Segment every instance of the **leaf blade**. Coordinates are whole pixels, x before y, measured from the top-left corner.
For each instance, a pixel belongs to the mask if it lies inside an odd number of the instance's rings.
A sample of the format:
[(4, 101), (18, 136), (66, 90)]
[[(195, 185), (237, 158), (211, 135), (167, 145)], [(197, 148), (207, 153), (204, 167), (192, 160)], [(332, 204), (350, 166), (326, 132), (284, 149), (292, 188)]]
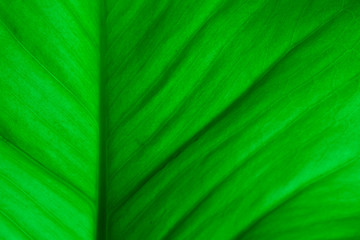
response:
[[(87, 4), (83, 1), (71, 1), (49, 2), (36, 0), (31, 2), (16, 1), (0, 3), (0, 41), (2, 45), (0, 63), (0, 86), (1, 92), (0, 103), (2, 111), (0, 115), (0, 156), (1, 194), (0, 207), (5, 216), (1, 225), (1, 237), (7, 239), (93, 239), (96, 229), (98, 150), (98, 58), (98, 43), (97, 8), (96, 3)], [(11, 221), (13, 228), (8, 227)]]

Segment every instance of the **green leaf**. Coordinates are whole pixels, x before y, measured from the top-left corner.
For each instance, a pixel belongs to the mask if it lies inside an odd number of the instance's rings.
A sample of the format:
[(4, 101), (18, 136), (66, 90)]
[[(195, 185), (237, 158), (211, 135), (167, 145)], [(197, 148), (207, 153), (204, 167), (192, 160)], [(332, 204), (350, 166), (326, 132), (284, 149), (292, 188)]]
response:
[(0, 104), (1, 108), (0, 119), (0, 239), (93, 239), (96, 223), (99, 141), (99, 96), (99, 66), (96, 60), (99, 58), (98, 20), (99, 16), (97, 4), (78, 1), (0, 1), (0, 42), (1, 46), (0, 59)]
[(9, 0), (0, 1), (0, 199), (0, 239), (152, 239), (211, 239), (278, 240), (359, 239), (360, 209), (360, 91), (359, 87), (360, 51), (360, 2), (356, 0), (256, 0), (158, 1), (102, 0), (96, 1), (74, 0)]

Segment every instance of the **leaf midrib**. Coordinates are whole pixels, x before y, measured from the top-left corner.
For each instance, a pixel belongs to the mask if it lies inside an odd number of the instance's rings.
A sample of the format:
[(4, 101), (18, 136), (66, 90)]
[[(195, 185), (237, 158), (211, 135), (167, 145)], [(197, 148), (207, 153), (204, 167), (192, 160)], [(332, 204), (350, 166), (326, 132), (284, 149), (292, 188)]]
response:
[(99, 15), (100, 19), (99, 24), (99, 69), (99, 156), (98, 197), (98, 208), (96, 227), (96, 240), (107, 240), (107, 209), (106, 205), (107, 199), (107, 192), (106, 188), (107, 182), (107, 134), (108, 128), (107, 115), (108, 111), (106, 99), (106, 84), (107, 78), (106, 73), (105, 58), (107, 46), (106, 45), (106, 15), (107, 17), (106, 9), (105, 0), (99, 0)]

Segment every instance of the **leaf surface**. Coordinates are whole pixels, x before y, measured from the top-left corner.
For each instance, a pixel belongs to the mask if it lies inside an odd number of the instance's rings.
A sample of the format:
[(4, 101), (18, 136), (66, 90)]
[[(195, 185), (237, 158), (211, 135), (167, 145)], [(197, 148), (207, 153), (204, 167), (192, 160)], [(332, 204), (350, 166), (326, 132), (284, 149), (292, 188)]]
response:
[(355, 1), (283, 1), (138, 1), (139, 5), (122, 2), (110, 3), (108, 20), (109, 36), (109, 129), (110, 133), (109, 146), (110, 165), (109, 176), (109, 232), (114, 239), (355, 239), (360, 235), (356, 226), (359, 222), (359, 178), (355, 177), (359, 171), (359, 74), (359, 3)]
[(92, 239), (96, 230), (98, 166), (99, 115), (99, 73), (98, 8), (95, 2), (89, 3), (85, 1), (44, 1), (40, 0), (24, 1), (0, 1), (0, 42), (1, 46), (0, 61), (0, 161), (0, 239)]
[(0, 193), (0, 238), (9, 239), (222, 239), (271, 239), (276, 240), (359, 239), (360, 209), (360, 130), (360, 110), (359, 71), (360, 33), (359, 29), (360, 3), (356, 0), (335, 1), (285, 0), (221, 0), (193, 1), (117, 0), (95, 1), (70, 0), (46, 1), (38, 0), (26, 1), (0, 1), (0, 42), (2, 46), (0, 60)]

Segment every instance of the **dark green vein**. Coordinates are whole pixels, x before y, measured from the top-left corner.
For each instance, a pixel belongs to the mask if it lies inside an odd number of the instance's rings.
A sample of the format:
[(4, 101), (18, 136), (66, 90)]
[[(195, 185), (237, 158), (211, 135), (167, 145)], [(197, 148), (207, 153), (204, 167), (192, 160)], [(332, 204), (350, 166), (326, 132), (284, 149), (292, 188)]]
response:
[[(181, 226), (188, 219), (194, 214), (196, 210), (220, 188), (222, 184), (226, 183), (231, 176), (235, 174), (239, 169), (244, 167), (246, 163), (250, 162), (250, 160), (254, 158), (262, 151), (271, 145), (270, 143), (276, 142), (277, 139), (281, 137), (281, 135), (286, 133), (287, 130), (301, 122), (309, 115), (313, 112), (316, 112), (319, 105), (324, 104), (327, 100), (335, 95), (338, 91), (330, 93), (316, 103), (310, 108), (307, 111), (303, 112), (289, 123), (283, 128), (268, 139), (265, 143), (243, 160), (240, 165), (235, 168), (229, 175), (222, 179), (211, 188), (205, 195), (201, 197), (187, 213), (183, 216), (180, 219), (168, 232), (163, 239), (171, 239), (171, 237)], [(244, 128), (249, 127), (246, 125), (238, 133), (230, 137), (206, 155), (203, 159), (210, 159), (213, 154), (219, 151), (223, 148), (229, 145), (233, 142), (236, 142), (236, 139), (240, 137), (242, 133)], [(345, 84), (341, 89), (343, 90), (349, 87), (349, 85), (352, 86), (350, 83), (356, 78), (354, 77)], [(307, 143), (309, 146), (320, 139), (316, 138)], [(323, 130), (323, 132), (327, 130), (327, 128)], [(260, 119), (261, 117), (255, 118)]]
[[(143, 108), (145, 104), (151, 100), (167, 83), (168, 81), (178, 68), (183, 64), (183, 60), (189, 55), (193, 47), (194, 43), (200, 39), (208, 26), (222, 14), (224, 10), (230, 7), (234, 4), (234, 1), (228, 1), (225, 3), (221, 3), (221, 5), (214, 9), (204, 21), (194, 31), (188, 40), (184, 43), (179, 52), (165, 68), (162, 72), (160, 76), (158, 81), (152, 86), (150, 88), (135, 104), (130, 112), (125, 114), (122, 118), (118, 120), (112, 132), (116, 130), (122, 122), (125, 122)], [(148, 33), (145, 33), (142, 40), (135, 46), (133, 51), (128, 55), (132, 55), (134, 51), (146, 42), (147, 37)], [(114, 104), (121, 95), (121, 91), (127, 88), (122, 88), (114, 100), (110, 104), (110, 108)], [(138, 69), (139, 73), (145, 63)], [(121, 72), (114, 74), (116, 78)], [(124, 64), (126, 64), (129, 60), (126, 60)], [(120, 81), (118, 81), (115, 86), (116, 87)], [(123, 67), (125, 69), (127, 65)]]
[[(235, 1), (228, 1), (225, 3), (227, 4), (223, 3), (212, 12), (209, 15), (198, 27), (190, 37), (183, 45), (179, 51), (179, 52), (169, 64), (165, 68), (162, 72), (157, 81), (136, 101), (130, 110), (122, 115), (120, 119), (118, 119), (112, 129), (110, 129), (110, 134), (116, 132), (120, 126), (128, 121), (136, 115), (140, 111), (154, 98), (170, 81), (173, 74), (174, 75), (176, 71), (184, 62), (183, 60), (191, 53), (192, 49), (196, 42), (200, 40), (205, 31), (209, 25), (218, 18), (225, 9), (233, 5)], [(121, 91), (109, 105), (109, 108), (111, 108), (121, 95)], [(233, 41), (234, 39), (238, 32), (234, 33)], [(195, 94), (197, 89), (193, 89), (193, 93)], [(219, 52), (221, 52), (222, 47), (221, 47)], [(204, 81), (205, 81), (206, 77), (205, 76)]]
[(97, 225), (96, 240), (106, 240), (108, 236), (107, 235), (107, 167), (107, 124), (107, 116), (108, 110), (107, 110), (106, 87), (106, 82), (107, 76), (105, 68), (105, 58), (107, 46), (106, 41), (106, 17), (107, 15), (105, 1), (99, 0), (100, 8), (100, 15), (99, 32), (100, 36), (99, 41), (100, 41), (99, 56), (99, 67), (100, 65), (99, 74), (99, 142), (99, 165), (98, 188), (98, 202)]
[[(174, 234), (177, 229), (204, 203), (228, 182), (232, 178), (236, 177), (237, 172), (251, 162), (250, 160), (254, 158), (258, 155), (265, 149), (272, 145), (271, 143), (275, 142), (285, 134), (286, 134), (286, 131), (299, 124), (302, 123), (305, 118), (312, 113), (317, 111), (318, 107), (324, 104), (327, 104), (327, 100), (331, 99), (335, 95), (339, 92), (348, 88), (352, 86), (350, 79), (346, 84), (337, 91), (332, 92), (328, 94), (321, 99), (306, 110), (302, 112), (292, 120), (283, 128), (282, 128), (268, 139), (268, 140), (253, 152), (243, 159), (239, 165), (234, 167), (228, 174), (214, 185), (191, 209), (187, 214), (180, 219), (164, 238), (165, 239), (171, 239), (172, 234)], [(205, 159), (209, 159), (211, 155), (218, 151), (222, 147), (229, 145), (228, 141), (225, 141), (222, 145), (212, 151), (203, 158)], [(305, 145), (311, 145), (313, 142), (309, 142)], [(316, 142), (318, 137), (311, 141)], [(118, 220), (114, 220), (115, 223)], [(323, 130), (324, 132), (327, 128)], [(159, 194), (160, 196), (163, 194)]]
[[(196, 133), (187, 141), (176, 150), (173, 153), (154, 169), (133, 188), (123, 201), (120, 202), (118, 206), (116, 206), (111, 215), (112, 215), (127, 202), (152, 178), (156, 175), (163, 169), (172, 161), (178, 157), (178, 156), (212, 128), (224, 119), (229, 114), (255, 90), (263, 84), (268, 78), (268, 77), (277, 66), (291, 55), (303, 44), (312, 39), (318, 34), (330, 26), (333, 21), (342, 13), (345, 11), (342, 11), (335, 14), (322, 24), (314, 29), (307, 35), (295, 43), (291, 48), (286, 51), (267, 68), (259, 78), (255, 79), (252, 85), (246, 90), (237, 98), (226, 108), (221, 112), (211, 121)], [(114, 175), (114, 178), (119, 172), (118, 170)]]

